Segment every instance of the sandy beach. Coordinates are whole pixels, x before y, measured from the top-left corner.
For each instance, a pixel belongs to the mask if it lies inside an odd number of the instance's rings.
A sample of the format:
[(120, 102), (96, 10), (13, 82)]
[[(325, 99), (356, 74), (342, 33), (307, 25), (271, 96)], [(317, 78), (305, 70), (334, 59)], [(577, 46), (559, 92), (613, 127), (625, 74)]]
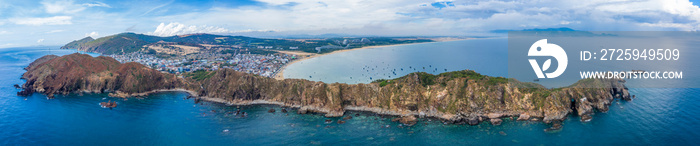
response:
[(326, 55), (351, 51), (366, 49), (384, 47), (398, 46), (407, 45), (421, 44), (428, 43), (435, 43), (440, 42), (457, 41), (461, 40), (476, 39), (474, 38), (434, 38), (436, 39), (431, 39), (435, 42), (414, 43), (400, 44), (388, 45), (370, 46), (358, 48), (339, 50), (328, 53), (322, 54), (312, 53), (297, 51), (282, 51), (274, 50), (281, 53), (297, 55), (298, 56), (305, 56), (303, 57), (295, 60), (286, 64), (282, 67), (279, 70), (275, 75), (274, 78), (278, 80), (283, 80), (284, 78), (284, 71), (289, 65), (306, 60), (308, 59)]

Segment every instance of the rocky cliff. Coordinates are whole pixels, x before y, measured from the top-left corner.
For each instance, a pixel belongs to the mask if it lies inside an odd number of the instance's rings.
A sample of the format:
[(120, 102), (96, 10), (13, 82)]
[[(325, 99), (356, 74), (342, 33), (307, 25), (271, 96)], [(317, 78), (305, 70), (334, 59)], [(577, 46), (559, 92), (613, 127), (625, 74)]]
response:
[(523, 120), (528, 120), (532, 118), (546, 122), (561, 121), (570, 113), (585, 117), (584, 121), (590, 119), (590, 115), (596, 110), (605, 112), (614, 98), (630, 99), (623, 80), (598, 80), (590, 79), (582, 80), (568, 87), (553, 89), (547, 89), (538, 84), (521, 82), (498, 77), (490, 77), (468, 70), (451, 72), (435, 75), (424, 73), (413, 73), (393, 80), (382, 80), (368, 84), (358, 84), (352, 85), (337, 83), (330, 84), (298, 79), (286, 79), (282, 81), (229, 70), (220, 70), (206, 73), (203, 78), (189, 79), (192, 84), (188, 89), (194, 91), (203, 97), (233, 104), (260, 103), (254, 101), (262, 101), (300, 108), (302, 112), (319, 112), (331, 117), (336, 116), (342, 116), (345, 110), (354, 110), (369, 111), (381, 114), (404, 116), (435, 117), (453, 123), (477, 124), (482, 121), (491, 120), (496, 123), (503, 117), (519, 117)]
[(184, 74), (184, 78), (178, 78), (173, 75), (156, 71), (135, 63), (121, 64), (112, 58), (104, 57), (92, 57), (80, 54), (72, 54), (61, 57), (49, 56), (38, 60), (27, 68), (27, 72), (22, 77), (28, 81), (23, 86), (25, 93), (41, 92), (51, 96), (58, 93), (63, 94), (79, 92), (114, 92), (113, 96), (127, 97), (162, 89), (183, 89), (202, 99), (231, 104), (255, 104), (259, 103), (274, 104), (298, 108), (300, 113), (315, 112), (330, 117), (342, 116), (346, 110), (357, 110), (405, 117), (396, 121), (411, 121), (415, 116), (438, 118), (450, 123), (474, 125), (486, 120), (498, 125), (503, 117), (516, 117), (520, 120), (542, 120), (549, 123), (563, 120), (570, 113), (582, 116), (582, 120), (589, 120), (594, 111), (607, 111), (608, 107), (615, 98), (630, 99), (623, 80), (615, 80), (585, 79), (567, 87), (552, 89), (548, 89), (537, 84), (520, 82), (516, 80), (482, 75), (470, 70), (450, 72), (434, 75), (420, 72), (389, 80), (380, 80), (367, 84), (347, 84), (335, 83), (331, 84), (298, 79), (277, 80), (226, 69), (206, 72), (202, 71)]
[(63, 94), (83, 92), (112, 92), (114, 96), (129, 96), (147, 92), (159, 89), (170, 89), (183, 86), (183, 81), (171, 74), (165, 74), (137, 63), (121, 63), (112, 58), (103, 56), (97, 57), (92, 57), (88, 55), (76, 53), (59, 57), (51, 55), (45, 56), (35, 61), (25, 68), (28, 71), (22, 75), (22, 79), (28, 81), (22, 86), (23, 90), (18, 95), (27, 95), (36, 92), (45, 93), (50, 99), (56, 94)]

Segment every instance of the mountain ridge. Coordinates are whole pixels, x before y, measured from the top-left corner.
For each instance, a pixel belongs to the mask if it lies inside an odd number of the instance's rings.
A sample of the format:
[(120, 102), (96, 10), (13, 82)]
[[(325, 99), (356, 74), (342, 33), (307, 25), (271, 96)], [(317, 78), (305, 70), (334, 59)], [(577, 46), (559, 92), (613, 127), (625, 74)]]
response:
[(89, 36), (82, 39), (78, 40), (76, 40), (72, 41), (65, 45), (60, 48), (61, 49), (76, 49), (80, 48), (86, 43), (95, 40), (91, 37)]
[(354, 42), (352, 41), (348, 42), (347, 38), (305, 39), (284, 39), (258, 38), (242, 36), (236, 36), (220, 35), (201, 33), (171, 36), (167, 37), (154, 36), (127, 32), (94, 39), (88, 38), (73, 41), (60, 48), (63, 49), (76, 49), (81, 51), (105, 54), (107, 55), (128, 53), (141, 51), (145, 51), (147, 45), (160, 42), (166, 42), (192, 44), (201, 44), (232, 49), (258, 49), (262, 48), (269, 49), (282, 49), (297, 50), (314, 53), (324, 53), (331, 52), (335, 50), (355, 48), (367, 46), (384, 45), (426, 42), (431, 42), (434, 40), (421, 38), (414, 38), (396, 37), (396, 39), (389, 37), (380, 37), (356, 38), (358, 41)]
[[(71, 42), (60, 48), (63, 49), (76, 49), (80, 51), (108, 54), (126, 53), (138, 51), (145, 45), (161, 41), (172, 42), (180, 42), (201, 44), (199, 43), (208, 44), (216, 44), (216, 37), (231, 37), (234, 39), (253, 39), (249, 37), (239, 36), (228, 36), (208, 34), (199, 34), (181, 35), (166, 37), (152, 36), (150, 35), (127, 32), (103, 37), (97, 39), (93, 39), (89, 37)], [(219, 43), (223, 45), (227, 43)]]

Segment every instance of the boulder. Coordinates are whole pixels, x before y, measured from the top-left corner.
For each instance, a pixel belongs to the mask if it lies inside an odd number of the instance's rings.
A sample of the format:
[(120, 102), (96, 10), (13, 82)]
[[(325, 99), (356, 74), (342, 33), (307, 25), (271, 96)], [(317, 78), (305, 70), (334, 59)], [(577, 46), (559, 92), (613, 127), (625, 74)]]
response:
[(328, 112), (323, 116), (328, 117), (330, 118), (331, 117), (342, 117), (344, 115), (344, 111), (330, 111)]
[(411, 115), (412, 116), (406, 116), (394, 118), (390, 121), (395, 122), (399, 122), (407, 126), (411, 126), (417, 123), (417, 119), (416, 117)]
[(32, 92), (28, 90), (23, 90), (19, 92), (17, 92), (18, 97), (19, 96), (28, 96), (32, 94)]
[(14, 84), (14, 87), (18, 89), (22, 88), (17, 84)]
[(416, 117), (411, 115), (412, 116), (406, 116), (402, 117), (399, 121), (401, 121), (399, 122), (407, 126), (411, 126), (417, 123), (417, 119)]
[(348, 120), (354, 118), (351, 116), (347, 116), (342, 119), (344, 120)]
[(629, 93), (626, 88), (623, 88), (620, 94), (623, 96), (621, 97), (622, 99), (627, 101), (631, 101), (632, 99), (631, 95)]
[(490, 113), (487, 115), (489, 119), (495, 119), (499, 118), (503, 116), (503, 114), (497, 113)]
[(478, 125), (479, 123), (479, 121), (478, 117), (474, 116), (469, 116), (471, 117), (467, 117), (467, 124), (472, 125)]
[(273, 113), (277, 111), (274, 109), (269, 109), (268, 111), (269, 113)]
[(586, 114), (591, 113), (593, 112), (593, 108), (590, 103), (590, 102), (585, 101), (587, 102), (580, 102), (580, 105), (576, 108), (578, 112), (577, 114), (581, 116)]
[(283, 108), (281, 111), (281, 112), (285, 113), (289, 112), (285, 109), (287, 108)]
[(559, 130), (561, 130), (562, 126), (563, 127), (560, 122), (553, 122), (552, 127), (545, 129), (543, 130), (546, 132), (555, 132)]
[(305, 109), (300, 109), (296, 112), (299, 114), (307, 114), (308, 111)]
[(561, 121), (565, 119), (569, 112), (567, 111), (563, 111), (564, 110), (560, 111), (545, 111), (545, 117), (541, 120), (546, 123), (550, 123), (554, 121)]
[(342, 120), (338, 120), (337, 123), (338, 124), (344, 124), (346, 122)]
[(631, 101), (632, 99), (632, 97), (628, 94), (624, 94), (621, 96), (621, 100), (622, 99), (626, 101)]
[(497, 118), (495, 119), (490, 119), (491, 124), (494, 125), (500, 125), (502, 122), (502, 120)]
[(526, 121), (530, 119), (530, 115), (526, 113), (523, 113), (522, 115), (521, 113), (517, 120), (520, 121)]
[(592, 118), (593, 117), (588, 114), (583, 115), (581, 117), (581, 121), (584, 122), (589, 122)]

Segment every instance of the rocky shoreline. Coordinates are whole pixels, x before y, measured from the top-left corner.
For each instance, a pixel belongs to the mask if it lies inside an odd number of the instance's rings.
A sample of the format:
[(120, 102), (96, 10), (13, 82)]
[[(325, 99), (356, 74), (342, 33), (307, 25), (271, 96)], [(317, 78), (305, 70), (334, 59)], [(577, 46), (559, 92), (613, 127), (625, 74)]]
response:
[[(274, 105), (283, 108), (297, 109), (297, 114), (308, 114), (315, 113), (320, 114), (326, 117), (335, 117), (352, 116), (344, 113), (348, 111), (361, 112), (366, 112), (386, 116), (392, 116), (397, 117), (391, 120), (410, 126), (414, 124), (420, 118), (430, 118), (443, 121), (443, 122), (451, 124), (462, 124), (477, 125), (482, 122), (489, 122), (494, 125), (500, 125), (504, 118), (518, 119), (516, 121), (541, 121), (542, 117), (531, 116), (527, 113), (517, 114), (490, 113), (488, 114), (462, 115), (461, 119), (456, 116), (458, 115), (436, 114), (429, 114), (413, 112), (403, 113), (395, 111), (378, 108), (364, 107), (355, 107), (351, 106), (345, 107), (343, 113), (333, 112), (322, 108), (307, 106), (294, 105), (271, 101), (261, 100), (246, 101), (234, 102), (226, 101), (220, 98), (198, 97), (194, 95), (195, 100), (201, 100), (211, 102), (224, 104), (228, 106), (240, 106), (263, 105)], [(191, 96), (193, 91), (182, 91), (190, 93)], [(172, 90), (176, 92), (181, 90)]]
[(355, 84), (351, 85), (336, 83), (330, 84), (299, 79), (290, 79), (278, 80), (225, 69), (197, 74), (185, 74), (182, 78), (166, 73), (156, 71), (136, 63), (120, 63), (110, 57), (93, 57), (82, 54), (72, 54), (60, 57), (46, 56), (38, 59), (27, 67), (27, 72), (21, 77), (27, 80), (18, 95), (28, 95), (35, 92), (43, 93), (50, 97), (56, 94), (65, 94), (87, 92), (110, 93), (109, 96), (122, 97), (145, 96), (149, 94), (165, 91), (178, 91), (187, 92), (198, 100), (234, 105), (272, 104), (297, 109), (299, 114), (312, 113), (320, 113), (327, 117), (341, 117), (348, 111), (360, 111), (400, 117), (394, 120), (411, 126), (419, 118), (437, 118), (448, 124), (463, 124), (476, 125), (482, 122), (489, 122), (497, 126), (506, 118), (516, 118), (520, 121), (528, 120), (552, 123), (553, 131), (561, 127), (560, 123), (570, 114), (581, 116), (583, 122), (591, 120), (593, 114), (597, 111), (605, 112), (614, 99), (631, 100), (623, 80), (584, 79), (568, 87), (548, 89), (537, 84), (520, 82), (516, 80), (485, 76), (469, 70), (451, 72), (435, 75), (424, 73), (412, 73), (403, 77), (367, 84)]

